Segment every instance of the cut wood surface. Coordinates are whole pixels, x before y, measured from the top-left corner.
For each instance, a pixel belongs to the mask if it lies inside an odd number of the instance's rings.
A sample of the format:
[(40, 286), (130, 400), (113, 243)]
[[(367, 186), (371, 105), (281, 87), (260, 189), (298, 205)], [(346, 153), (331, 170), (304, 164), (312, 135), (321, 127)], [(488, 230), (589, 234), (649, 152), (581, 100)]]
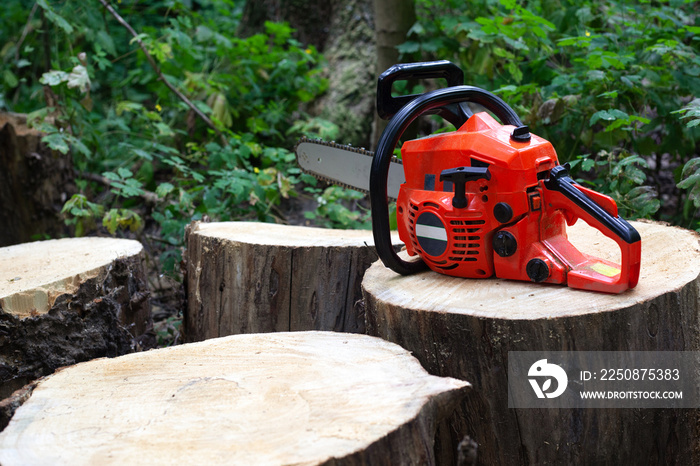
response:
[(366, 268), (377, 259), (373, 246), (372, 232), (365, 230), (339, 230), (248, 222), (223, 222), (219, 223), (193, 223), (187, 230), (187, 310), (184, 322), (184, 333), (187, 341), (196, 341), (233, 334), (281, 331), (325, 330), (364, 333), (364, 312), (362, 306), (361, 281)]
[[(363, 284), (366, 306), (368, 332), (399, 344), (413, 353), (430, 373), (469, 380), (475, 386), (455, 415), (440, 430), (440, 443), (446, 446), (440, 464), (453, 464), (453, 446), (467, 434), (479, 443), (479, 462), (483, 464), (538, 464), (659, 463), (698, 464), (700, 448), (698, 428), (700, 419), (696, 410), (653, 410), (642, 413), (634, 409), (509, 409), (507, 395), (508, 352), (513, 351), (700, 351), (699, 299), (700, 251), (699, 237), (694, 232), (652, 223), (632, 222), (642, 236), (642, 258), (639, 284), (635, 289), (616, 295), (571, 289), (561, 286), (495, 279), (479, 280), (454, 278), (427, 272), (403, 278), (377, 262), (367, 271)], [(571, 241), (584, 252), (614, 261), (620, 249), (599, 232), (579, 222), (568, 230)]]
[(233, 336), (79, 364), (62, 370), (40, 382), (0, 436), (0, 461), (4, 466), (34, 464), (68, 465), (147, 464), (334, 465), (434, 465), (432, 445), (437, 420), (452, 410), (469, 388), (466, 382), (429, 375), (409, 353), (398, 346), (370, 336), (324, 332), (297, 332)]
[(142, 262), (144, 258), (143, 246), (137, 241), (107, 238), (74, 238), (27, 243), (0, 248), (0, 398), (7, 396), (12, 390), (37, 377), (45, 375), (59, 367), (98, 357), (119, 355), (132, 351), (140, 344), (146, 344), (152, 329), (148, 291)]

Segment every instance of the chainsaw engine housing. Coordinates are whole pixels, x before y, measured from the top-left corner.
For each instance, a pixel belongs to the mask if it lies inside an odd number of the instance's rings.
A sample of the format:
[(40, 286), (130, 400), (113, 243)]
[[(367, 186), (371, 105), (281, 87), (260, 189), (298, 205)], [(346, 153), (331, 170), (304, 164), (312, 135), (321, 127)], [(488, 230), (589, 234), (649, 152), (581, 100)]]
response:
[[(551, 178), (552, 169), (559, 167), (556, 153), (551, 143), (527, 131), (526, 127), (517, 128), (499, 123), (485, 111), (474, 115), (456, 131), (405, 142), (401, 150), (406, 180), (401, 187), (397, 202), (397, 215), (399, 235), (410, 255), (419, 255), (432, 270), (448, 275), (471, 278), (496, 277), (541, 282), (564, 283), (581, 288), (618, 292), (630, 286), (629, 279), (622, 289), (614, 288), (621, 275), (620, 265), (580, 253), (568, 240), (565, 227), (577, 221), (580, 208), (565, 197), (559, 202), (548, 202), (552, 192), (545, 183)], [(576, 184), (576, 190), (593, 199), (612, 217), (617, 217), (617, 207), (612, 199)]]

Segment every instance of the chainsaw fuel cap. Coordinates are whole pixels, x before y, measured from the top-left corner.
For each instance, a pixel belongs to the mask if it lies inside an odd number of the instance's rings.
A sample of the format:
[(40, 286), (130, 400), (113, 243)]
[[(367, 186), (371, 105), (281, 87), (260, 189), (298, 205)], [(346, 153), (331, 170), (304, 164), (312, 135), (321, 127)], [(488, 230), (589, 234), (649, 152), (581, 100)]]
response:
[(528, 125), (523, 125), (515, 128), (511, 134), (511, 139), (517, 142), (528, 142), (531, 140), (531, 136)]

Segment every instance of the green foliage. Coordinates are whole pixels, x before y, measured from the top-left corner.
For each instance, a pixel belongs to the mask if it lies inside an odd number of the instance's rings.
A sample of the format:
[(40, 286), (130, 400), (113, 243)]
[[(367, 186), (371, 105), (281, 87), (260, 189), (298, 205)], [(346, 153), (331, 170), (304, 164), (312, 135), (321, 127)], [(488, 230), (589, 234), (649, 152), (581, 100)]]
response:
[(155, 324), (154, 329), (156, 333), (157, 343), (158, 347), (168, 347), (177, 344), (180, 336), (180, 329), (182, 325), (182, 319), (176, 316), (172, 316)]
[(74, 194), (64, 205), (61, 213), (67, 216), (67, 224), (75, 225), (75, 232), (77, 236), (82, 236), (87, 231), (94, 228), (96, 218), (101, 217), (103, 213), (104, 209), (101, 205), (90, 202), (83, 194)]
[[(108, 2), (136, 30), (136, 38), (96, 0), (81, 2), (38, 0), (34, 8), (24, 0), (5, 0), (0, 18), (0, 57), (4, 70), (0, 78), (0, 109), (29, 113), (31, 124), (46, 134), (42, 140), (54, 150), (73, 154), (75, 168), (86, 177), (79, 183), (80, 193), (72, 197), (62, 209), (68, 223), (75, 226), (77, 234), (86, 234), (101, 225), (111, 234), (132, 230), (143, 239), (156, 236), (163, 247), (161, 258), (168, 270), (175, 272), (186, 224), (195, 219), (275, 221), (280, 218), (279, 206), (283, 199), (295, 196), (310, 180), (298, 170), (290, 149), (301, 134), (332, 134), (338, 127), (326, 121), (308, 118), (299, 108), (324, 91), (328, 84), (321, 74), (324, 59), (315, 49), (296, 42), (287, 24), (266, 23), (263, 32), (244, 38), (235, 36), (244, 1), (236, 0), (160, 0), (145, 2), (126, 0)], [(165, 85), (164, 79), (213, 122), (212, 128), (179, 96)], [(333, 221), (319, 213), (319, 222), (332, 226), (349, 224), (345, 219)], [(154, 69), (141, 46), (146, 49), (158, 67)]]
[[(583, 162), (575, 167), (583, 180), (594, 184), (595, 189), (612, 195), (622, 206), (622, 211), (631, 217), (660, 216), (658, 197), (655, 193), (663, 164), (680, 167), (698, 155), (700, 75), (697, 2), (670, 0), (658, 2), (616, 2), (604, 0), (573, 1), (569, 0), (518, 2), (507, 0), (463, 3), (455, 0), (417, 0), (419, 21), (413, 27), (408, 41), (399, 47), (406, 59), (450, 59), (460, 64), (465, 71), (467, 83), (494, 91), (512, 105), (535, 133), (553, 142), (561, 162)], [(662, 209), (667, 220), (688, 225), (696, 212), (686, 209), (680, 214)], [(684, 191), (677, 191), (678, 203), (684, 203)], [(692, 189), (691, 182), (679, 184), (681, 190)]]
[(310, 220), (327, 227), (338, 227), (346, 229), (371, 229), (370, 212), (359, 203), (365, 196), (361, 193), (357, 191), (336, 186), (331, 186), (320, 192), (317, 190), (313, 190), (317, 195), (315, 199), (319, 207), (314, 211), (309, 211), (305, 212), (305, 217)]

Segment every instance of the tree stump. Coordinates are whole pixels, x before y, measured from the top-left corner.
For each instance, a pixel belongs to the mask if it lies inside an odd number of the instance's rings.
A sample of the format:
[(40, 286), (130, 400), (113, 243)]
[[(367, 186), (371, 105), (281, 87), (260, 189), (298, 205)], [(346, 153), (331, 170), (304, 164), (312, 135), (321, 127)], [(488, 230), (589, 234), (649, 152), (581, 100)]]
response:
[(60, 214), (63, 204), (75, 192), (73, 169), (71, 154), (63, 154), (53, 151), (41, 142), (42, 133), (26, 126), (26, 115), (16, 114), (0, 113), (0, 193), (0, 246), (22, 243), (47, 236), (54, 236), (64, 232), (66, 228)]
[(311, 330), (325, 330), (364, 333), (364, 312), (362, 306), (361, 282), (364, 272), (377, 258), (373, 245), (372, 231), (359, 230), (339, 230), (246, 222), (226, 222), (222, 223), (193, 223), (186, 232), (187, 250), (187, 311), (184, 321), (184, 334), (187, 341), (197, 341), (232, 334)]
[[(439, 442), (446, 447), (438, 456), (439, 464), (452, 464), (454, 447), (466, 434), (478, 442), (480, 464), (616, 464), (659, 463), (698, 464), (700, 460), (698, 410), (668, 409), (508, 409), (508, 353), (512, 351), (700, 351), (700, 325), (698, 320), (700, 253), (697, 233), (658, 224), (634, 222), (642, 238), (641, 276), (637, 287), (619, 295), (613, 295), (570, 289), (565, 287), (495, 279), (478, 280), (453, 278), (431, 272), (401, 277), (377, 262), (368, 270), (363, 281), (368, 333), (399, 344), (413, 353), (430, 373), (470, 380), (474, 388), (451, 419), (440, 427)], [(614, 244), (597, 231), (579, 223), (569, 229), (569, 238), (583, 251), (608, 260), (619, 251)]]
[(56, 368), (99, 357), (121, 355), (150, 344), (152, 326), (148, 290), (142, 263), (144, 256), (143, 248), (137, 241), (106, 238), (79, 238), (35, 242), (0, 248), (0, 400), (35, 378), (52, 373)]
[(96, 360), (66, 368), (39, 382), (28, 400), (15, 413), (8, 427), (0, 434), (0, 462), (5, 466), (30, 464), (75, 465), (152, 463), (156, 464), (383, 465), (435, 465), (432, 449), (436, 423), (458, 403), (470, 385), (459, 380), (430, 376), (410, 354), (398, 346), (370, 336), (322, 332), (297, 332), (232, 336), (107, 359)]

